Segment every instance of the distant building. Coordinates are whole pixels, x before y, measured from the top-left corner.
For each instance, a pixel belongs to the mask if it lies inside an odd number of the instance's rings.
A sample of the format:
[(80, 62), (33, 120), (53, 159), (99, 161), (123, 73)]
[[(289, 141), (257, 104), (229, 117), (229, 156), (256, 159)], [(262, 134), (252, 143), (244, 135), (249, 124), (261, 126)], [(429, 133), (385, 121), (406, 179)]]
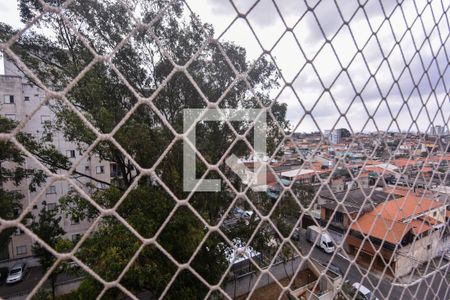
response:
[(446, 127), (444, 126), (438, 125), (434, 125), (433, 127), (432, 125), (429, 131), (429, 134), (433, 136), (438, 136), (445, 135), (446, 133)]
[[(48, 103), (42, 106), (32, 115), (39, 105), (45, 98), (45, 92), (41, 89), (27, 80), (23, 73), (9, 60), (5, 58), (4, 63), (5, 75), (0, 75), (0, 116), (19, 121), (29, 118), (22, 131), (30, 134), (39, 139), (51, 134), (51, 142), (60, 152), (68, 157), (70, 161), (75, 162), (83, 156), (77, 144), (65, 140), (62, 132), (58, 132), (48, 128), (56, 118)], [(57, 181), (48, 186), (44, 184), (35, 191), (29, 191), (29, 180), (24, 180), (18, 187), (9, 181), (3, 185), (4, 190), (17, 191), (24, 196), (22, 200), (22, 208), (32, 204), (32, 215), (37, 216), (42, 208), (51, 209), (57, 205), (60, 198), (75, 189), (67, 181)], [(110, 162), (102, 161), (95, 155), (90, 155), (87, 159), (83, 159), (76, 169), (79, 173), (88, 175), (101, 181), (107, 183), (111, 181), (113, 167)], [(0, 254), (0, 260), (17, 259), (31, 256), (33, 240), (18, 229), (11, 239), (8, 247), (8, 251)], [(67, 238), (76, 241), (88, 229), (90, 222), (86, 220), (80, 220), (62, 216), (61, 225), (65, 232)], [(89, 189), (101, 189), (106, 188), (105, 184), (82, 177), (78, 177), (76, 181), (79, 187), (89, 192)], [(32, 159), (26, 158), (26, 168), (40, 169), (39, 165)], [(45, 191), (41, 197), (36, 198), (45, 187)], [(89, 185), (93, 187), (88, 189)]]
[(333, 144), (340, 144), (343, 140), (344, 137), (348, 137), (349, 134), (347, 129), (343, 128), (337, 128), (339, 129), (335, 129), (328, 133), (328, 138), (330, 143)]

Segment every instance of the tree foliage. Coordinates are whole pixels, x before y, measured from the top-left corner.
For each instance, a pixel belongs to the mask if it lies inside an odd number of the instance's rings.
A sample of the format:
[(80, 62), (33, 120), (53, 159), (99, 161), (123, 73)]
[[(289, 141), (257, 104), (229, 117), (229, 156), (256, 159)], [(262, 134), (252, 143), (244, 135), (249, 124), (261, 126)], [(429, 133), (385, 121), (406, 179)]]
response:
[[(251, 62), (247, 59), (245, 49), (231, 42), (210, 42), (213, 31), (211, 25), (202, 23), (196, 15), (190, 15), (181, 2), (159, 1), (133, 1), (133, 6), (128, 6), (125, 1), (107, 1), (87, 0), (71, 2), (63, 11), (64, 16), (45, 13), (39, 20), (39, 27), (54, 33), (46, 36), (31, 30), (20, 37), (12, 48), (43, 83), (55, 90), (65, 89), (94, 58), (93, 51), (99, 55), (114, 54), (108, 62), (96, 62), (67, 93), (66, 97), (101, 133), (110, 133), (135, 106), (142, 97), (149, 98), (161, 86), (157, 96), (151, 99), (156, 108), (141, 104), (114, 135), (114, 139), (132, 157), (133, 162), (111, 142), (100, 142), (94, 150), (100, 158), (116, 165), (119, 172), (107, 190), (95, 192), (92, 197), (101, 207), (113, 207), (141, 174), (135, 163), (144, 168), (154, 167), (156, 174), (180, 200), (189, 196), (182, 189), (182, 142), (175, 143), (162, 161), (155, 165), (162, 153), (174, 139), (173, 132), (166, 126), (168, 122), (177, 133), (183, 133), (183, 112), (185, 108), (206, 108), (202, 94), (212, 103), (221, 99), (219, 107), (236, 109), (269, 107), (275, 118), (268, 117), (268, 151), (273, 151), (282, 139), (282, 131), (288, 128), (285, 106), (273, 101), (269, 96), (269, 91), (278, 86), (279, 75), (274, 65), (265, 56)], [(197, 259), (198, 272), (210, 282), (216, 282), (227, 263), (219, 239), (210, 239), (202, 243), (208, 228), (186, 207), (177, 208), (157, 239), (176, 261), (184, 263), (199, 246), (201, 255)], [(85, 242), (77, 256), (106, 280), (115, 280), (140, 245), (139, 240), (115, 218), (104, 218), (99, 227)], [(118, 208), (118, 212), (143, 237), (153, 237), (176, 204), (170, 195), (152, 178), (143, 176)], [(171, 277), (174, 266), (162, 253), (151, 247), (141, 253), (124, 279), (129, 289), (137, 293), (146, 290), (158, 295)], [(223, 122), (202, 122), (197, 125), (197, 147), (208, 162), (215, 164), (222, 158), (235, 136), (232, 129)], [(56, 101), (51, 107), (57, 116), (57, 127), (69, 141), (76, 142), (81, 151), (94, 142), (96, 136), (63, 101)], [(217, 223), (229, 205), (227, 198), (233, 197), (230, 187), (223, 185), (223, 193), (197, 193), (190, 202), (209, 223)], [(168, 298), (198, 298), (206, 289), (200, 282), (192, 282), (192, 273), (181, 272), (168, 293)], [(65, 214), (88, 219), (98, 218), (99, 213), (84, 199), (73, 192), (60, 200)], [(20, 10), (23, 21), (28, 21), (44, 11), (39, 0), (20, 0)], [(146, 23), (152, 21), (152, 28), (139, 27), (119, 49), (115, 48), (135, 27), (131, 13), (136, 13)], [(197, 86), (182, 72), (176, 72), (170, 80), (166, 81), (174, 68), (170, 60), (182, 66), (199, 52), (187, 69)], [(89, 278), (80, 285), (79, 293), (96, 294), (102, 287)], [(234, 146), (232, 154), (243, 155), (250, 153), (244, 142)], [(236, 75), (224, 56), (224, 51), (235, 69), (246, 76), (247, 83), (241, 80), (234, 82)], [(0, 29), (0, 40), (5, 40), (15, 32), (4, 24)], [(233, 128), (241, 134), (249, 128), (249, 122), (233, 122)], [(61, 6), (63, 1), (46, 0), (50, 5)], [(206, 169), (199, 162), (197, 171), (200, 177)], [(221, 171), (228, 175), (232, 172), (221, 164)], [(246, 138), (252, 142), (253, 129)], [(157, 44), (150, 31), (159, 39)], [(208, 176), (219, 176), (211, 171)]]
[[(57, 245), (62, 243), (60, 241), (65, 233), (60, 224), (62, 218), (58, 208), (52, 209), (48, 209), (44, 207), (40, 212), (37, 218), (33, 219), (30, 228), (41, 240), (54, 249), (58, 248)], [(52, 253), (40, 244), (35, 243), (32, 248), (33, 254), (37, 256), (44, 271), (46, 271), (51, 268), (56, 260)], [(61, 270), (56, 270), (51, 273), (49, 277), (52, 289), (53, 300), (55, 297), (55, 290), (57, 277)]]
[[(18, 217), (22, 209), (23, 192), (20, 188), (28, 178), (28, 188), (30, 191), (34, 191), (45, 181), (47, 177), (43, 170), (31, 168), (27, 167), (26, 160), (27, 156), (21, 151), (11, 142), (1, 140), (0, 145), (0, 218), (11, 220)], [(38, 159), (52, 171), (58, 170), (58, 165), (67, 167), (67, 159), (58, 152), (53, 145), (44, 143), (38, 140), (30, 134), (23, 132), (19, 132), (16, 136), (17, 141), (19, 142), (32, 152)], [(4, 117), (0, 116), (0, 133), (10, 133), (17, 126), (17, 122), (11, 120)], [(0, 247), (7, 246), (9, 238), (15, 229), (13, 227), (0, 231)]]

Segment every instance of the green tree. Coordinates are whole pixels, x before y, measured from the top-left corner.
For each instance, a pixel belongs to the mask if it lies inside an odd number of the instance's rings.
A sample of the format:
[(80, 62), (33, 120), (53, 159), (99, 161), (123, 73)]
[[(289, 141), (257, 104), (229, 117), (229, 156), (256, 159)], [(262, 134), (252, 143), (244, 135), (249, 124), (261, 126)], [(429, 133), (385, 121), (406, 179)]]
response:
[(342, 134), (341, 132), (342, 137), (351, 137), (351, 133), (348, 129), (344, 128), (340, 129), (342, 130)]
[[(174, 68), (161, 46), (177, 64), (183, 65), (200, 50), (200, 45), (207, 45), (187, 69), (197, 86), (210, 102), (216, 102), (223, 95), (219, 108), (257, 108), (270, 105), (275, 118), (268, 119), (268, 151), (273, 151), (281, 140), (282, 130), (287, 129), (286, 108), (270, 99), (269, 91), (278, 85), (279, 76), (274, 65), (265, 56), (255, 61), (247, 60), (245, 49), (229, 42), (221, 42), (220, 47), (208, 40), (214, 34), (211, 25), (202, 23), (195, 15), (188, 16), (181, 2), (170, 4), (162, 18), (154, 19), (170, 1), (135, 1), (133, 8), (121, 2), (85, 0), (73, 2), (64, 9), (65, 18), (71, 20), (71, 27), (60, 16), (44, 14), (39, 22), (41, 27), (54, 32), (51, 38), (29, 30), (11, 47), (44, 83), (56, 90), (65, 88), (94, 58), (87, 46), (100, 55), (106, 55), (122, 41), (133, 28), (133, 19), (129, 14), (130, 9), (139, 14), (144, 22), (153, 21), (152, 31), (158, 37), (159, 43), (142, 27), (120, 48), (115, 51), (110, 63), (97, 62), (69, 91), (65, 97), (101, 132), (109, 133), (138, 102), (137, 94), (148, 98), (162, 85), (158, 95), (152, 100), (157, 109), (142, 104), (113, 137), (137, 164), (146, 168), (151, 168), (173, 139), (173, 134), (162, 121), (161, 116), (180, 134), (183, 130), (183, 112), (185, 108), (202, 108), (206, 105), (198, 90), (184, 73), (178, 71), (169, 81), (165, 81)], [(183, 206), (178, 208), (158, 237), (158, 242), (179, 262), (185, 262), (199, 245), (201, 256), (198, 265), (213, 268), (214, 272), (199, 272), (210, 282), (216, 281), (227, 264), (224, 253), (217, 240), (212, 239), (200, 245), (207, 229), (190, 210)], [(104, 218), (98, 230), (89, 237), (77, 255), (96, 272), (109, 280), (115, 280), (141, 243), (116, 218)], [(152, 178), (143, 177), (118, 209), (118, 213), (143, 236), (152, 238), (175, 205), (171, 196)], [(168, 282), (173, 269), (160, 252), (151, 248), (140, 255), (124, 278), (129, 289), (137, 293), (148, 289), (157, 295)], [(102, 206), (112, 207), (140, 175), (139, 170), (125, 154), (110, 142), (102, 142), (94, 150), (100, 158), (115, 164), (120, 172), (108, 190), (94, 192), (93, 199)], [(216, 122), (202, 122), (197, 125), (198, 149), (208, 162), (215, 164), (230, 146), (235, 136), (227, 124)], [(77, 143), (82, 151), (97, 138), (91, 131), (61, 100), (51, 106), (58, 118), (57, 128), (63, 132), (66, 139)], [(189, 196), (182, 189), (182, 143), (177, 142), (156, 167), (156, 174), (180, 200)], [(224, 184), (221, 193), (196, 193), (190, 202), (209, 223), (214, 224), (220, 220), (229, 204), (228, 198), (233, 197), (231, 189)], [(60, 199), (66, 214), (94, 219), (100, 215), (85, 199), (73, 194)], [(185, 298), (196, 298), (204, 292), (204, 286), (183, 273), (178, 277), (167, 296), (175, 298), (187, 286), (192, 288)], [(43, 11), (39, 0), (20, 0), (21, 18), (26, 22)], [(96, 294), (102, 287), (88, 279), (80, 285), (80, 293)], [(235, 69), (245, 75), (251, 88), (243, 81), (233, 82), (236, 75), (223, 55), (223, 49)], [(244, 142), (234, 145), (232, 154), (243, 155), (250, 152)], [(5, 40), (15, 32), (4, 24), (0, 29), (0, 39)], [(237, 122), (232, 124), (236, 131), (242, 133), (248, 128), (248, 122)], [(136, 278), (136, 274), (149, 274), (145, 280), (126, 280)], [(222, 165), (221, 169), (228, 178), (233, 178), (229, 169)], [(198, 176), (207, 169), (199, 163)], [(57, 6), (61, 5), (61, 1), (44, 1)], [(211, 171), (208, 178), (219, 176)], [(247, 140), (253, 141), (251, 129)]]
[[(61, 216), (58, 208), (52, 209), (47, 209), (44, 207), (40, 212), (37, 218), (34, 218), (30, 226), (33, 232), (40, 237), (41, 240), (54, 249), (56, 249), (58, 244), (65, 232), (60, 226)], [(33, 253), (37, 256), (44, 271), (50, 269), (56, 260), (52, 253), (36, 242), (32, 248)], [(52, 290), (52, 298), (55, 299), (55, 290), (57, 277), (62, 270), (55, 269), (49, 276), (49, 278)]]
[[(15, 146), (12, 142), (1, 140), (0, 145), (0, 218), (10, 220), (16, 218), (22, 209), (22, 200), (24, 196), (16, 190), (23, 184), (25, 179), (29, 179), (28, 190), (33, 191), (46, 180), (46, 174), (41, 170), (26, 168), (26, 155)], [(29, 134), (20, 132), (16, 136), (17, 140), (26, 147), (31, 146), (30, 150), (45, 159), (40, 161), (54, 170), (47, 162), (58, 162), (65, 163), (65, 158), (61, 155), (51, 146), (45, 145)], [(17, 122), (13, 121), (0, 115), (0, 133), (9, 133), (17, 126)], [(4, 251), (3, 247), (7, 247), (10, 238), (15, 229), (13, 228), (8, 228), (0, 231), (0, 251)]]

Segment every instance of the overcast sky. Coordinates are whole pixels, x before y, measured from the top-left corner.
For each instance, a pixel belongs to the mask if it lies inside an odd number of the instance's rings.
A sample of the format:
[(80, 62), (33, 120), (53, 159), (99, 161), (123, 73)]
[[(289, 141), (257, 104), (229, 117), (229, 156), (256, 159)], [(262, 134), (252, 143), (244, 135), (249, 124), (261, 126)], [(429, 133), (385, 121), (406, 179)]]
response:
[[(224, 41), (233, 41), (245, 48), (250, 59), (257, 59), (264, 50), (269, 50), (284, 79), (291, 87), (283, 85), (271, 94), (288, 105), (288, 117), (295, 128), (304, 114), (300, 101), (308, 111), (312, 109), (312, 115), (322, 131), (334, 126), (351, 128), (356, 132), (361, 130), (369, 117), (366, 110), (374, 117), (363, 130), (374, 131), (376, 123), (379, 130), (397, 130), (397, 124), (390, 125), (393, 116), (397, 118), (401, 130), (407, 130), (415, 119), (420, 130), (424, 132), (438, 111), (434, 125), (448, 125), (450, 110), (449, 90), (450, 86), (450, 75), (448, 54), (449, 44), (449, 24), (446, 15), (450, 1), (432, 1), (431, 5), (424, 1), (405, 1), (400, 8), (394, 1), (382, 1), (383, 7), (376, 1), (371, 1), (362, 8), (354, 1), (337, 1), (339, 8), (331, 1), (307, 1), (314, 10), (308, 11), (304, 1), (280, 0), (261, 0), (254, 7), (255, 0), (234, 0), (236, 9), (247, 18), (236, 18), (237, 14), (229, 0), (186, 0), (187, 5), (204, 21), (212, 24), (217, 37)], [(13, 0), (0, 0), (0, 20), (16, 27), (21, 27), (17, 10), (17, 3)], [(311, 117), (307, 115), (296, 130), (306, 132), (318, 130)], [(339, 118), (345, 111), (347, 119)], [(416, 19), (418, 12), (422, 15), (422, 19)], [(342, 27), (343, 19), (349, 24)], [(404, 99), (408, 99), (408, 106), (404, 105)], [(331, 42), (324, 46), (327, 39)], [(424, 68), (428, 70), (424, 77)], [(329, 92), (325, 92), (322, 83)], [(306, 64), (309, 59), (313, 64)]]

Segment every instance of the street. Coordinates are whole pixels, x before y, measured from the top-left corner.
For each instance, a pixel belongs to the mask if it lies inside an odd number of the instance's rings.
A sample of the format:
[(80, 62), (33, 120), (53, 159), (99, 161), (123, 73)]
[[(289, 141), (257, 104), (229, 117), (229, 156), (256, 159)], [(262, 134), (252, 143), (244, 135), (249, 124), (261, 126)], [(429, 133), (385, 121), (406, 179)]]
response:
[[(332, 264), (339, 267), (343, 274), (344, 280), (349, 281), (351, 284), (355, 282), (360, 282), (365, 286), (374, 292), (379, 299), (425, 299), (446, 300), (450, 298), (449, 287), (450, 278), (449, 267), (449, 263), (446, 262), (445, 267), (441, 270), (423, 280), (418, 283), (410, 285), (401, 286), (392, 282), (394, 280), (390, 277), (380, 278), (376, 275), (367, 272), (367, 270), (352, 262), (340, 253), (327, 254), (319, 248), (315, 247), (311, 253), (311, 257), (323, 263), (327, 264), (331, 261)], [(308, 253), (311, 248), (311, 244), (304, 239), (304, 234), (302, 234), (298, 244), (303, 253)]]
[[(372, 291), (380, 299), (415, 299), (446, 300), (450, 298), (449, 288), (450, 276), (449, 267), (449, 263), (445, 262), (444, 267), (440, 270), (415, 284), (402, 286), (392, 282), (392, 278), (386, 276), (382, 279), (377, 275), (371, 273), (367, 273), (366, 269), (358, 266), (340, 253), (327, 254), (315, 246), (312, 250), (310, 257), (324, 264), (331, 263), (340, 268), (345, 280), (351, 283), (360, 282)], [(34, 267), (29, 269), (24, 280), (18, 284), (7, 285), (3, 282), (0, 286), (0, 298), (7, 299), (13, 297), (27, 295), (35, 286), (43, 275), (41, 267)], [(228, 284), (225, 288), (226, 292), (232, 297), (233, 294), (244, 294), (253, 287), (257, 277), (256, 274), (239, 281), (236, 286), (233, 284)], [(305, 255), (311, 251), (311, 243), (307, 242), (303, 232), (300, 236), (300, 240), (295, 242)], [(271, 267), (271, 273), (279, 280), (286, 276), (286, 271), (282, 265), (276, 265)], [(74, 278), (66, 274), (61, 274), (58, 278), (58, 284)], [(300, 263), (300, 258), (298, 257), (289, 265), (295, 269)], [(259, 287), (267, 283), (267, 275), (259, 280)]]
[(21, 282), (13, 284), (6, 284), (3, 279), (0, 288), (0, 297), (5, 299), (16, 296), (25, 295), (29, 293), (35, 286), (43, 275), (42, 268), (38, 267), (32, 267), (28, 269), (28, 270), (24, 278)]
[[(0, 287), (0, 298), (5, 299), (22, 296), (28, 295), (31, 291), (37, 284), (43, 275), (42, 268), (40, 267), (30, 267), (27, 272), (23, 281), (13, 284), (7, 284), (2, 280)], [(74, 279), (74, 276), (67, 274), (60, 274), (57, 279), (57, 285), (67, 281)], [(48, 282), (44, 286), (49, 287)]]
[[(365, 269), (354, 263), (351, 260), (346, 254), (336, 253), (328, 254), (316, 247), (311, 251), (311, 243), (306, 241), (304, 229), (299, 236), (299, 240), (294, 242), (300, 251), (308, 257), (326, 265), (330, 262), (339, 268), (343, 275), (344, 280), (352, 284), (356, 282), (360, 282), (372, 291), (378, 299), (417, 299), (444, 300), (449, 299), (450, 295), (448, 282), (450, 281), (449, 263), (445, 260), (441, 266), (441, 270), (437, 271), (433, 274), (428, 273), (427, 278), (421, 278), (415, 283), (409, 285), (393, 283), (393, 277), (384, 276), (380, 278), (379, 274), (370, 273)], [(225, 290), (231, 298), (237, 298), (233, 295), (244, 295), (248, 293), (253, 289), (265, 286), (273, 281), (266, 273), (259, 278), (255, 272), (252, 275), (241, 278), (236, 281), (230, 281), (225, 286)], [(287, 264), (287, 268), (281, 264), (275, 264), (270, 267), (270, 272), (276, 279), (280, 281), (287, 276), (288, 272), (290, 277), (300, 264), (302, 258), (298, 256)], [(254, 287), (257, 280), (258, 280), (258, 286)]]

